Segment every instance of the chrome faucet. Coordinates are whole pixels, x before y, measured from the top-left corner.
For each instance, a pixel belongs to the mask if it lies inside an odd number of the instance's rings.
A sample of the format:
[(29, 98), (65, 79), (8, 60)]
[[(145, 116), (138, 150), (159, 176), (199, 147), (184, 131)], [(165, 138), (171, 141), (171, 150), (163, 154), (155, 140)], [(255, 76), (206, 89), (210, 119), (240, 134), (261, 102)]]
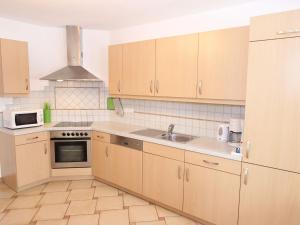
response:
[(167, 135), (168, 134), (170, 137), (173, 133), (173, 132), (175, 125), (174, 124), (170, 124), (168, 127)]

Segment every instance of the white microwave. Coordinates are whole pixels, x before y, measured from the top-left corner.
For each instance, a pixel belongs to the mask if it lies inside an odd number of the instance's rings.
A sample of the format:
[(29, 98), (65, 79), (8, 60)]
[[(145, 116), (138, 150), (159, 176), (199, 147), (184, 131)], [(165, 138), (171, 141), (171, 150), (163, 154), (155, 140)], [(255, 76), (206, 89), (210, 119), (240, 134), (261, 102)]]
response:
[(3, 126), (10, 129), (15, 129), (31, 127), (41, 126), (44, 124), (43, 119), (43, 110), (41, 109), (38, 109), (34, 110), (5, 110), (3, 113)]

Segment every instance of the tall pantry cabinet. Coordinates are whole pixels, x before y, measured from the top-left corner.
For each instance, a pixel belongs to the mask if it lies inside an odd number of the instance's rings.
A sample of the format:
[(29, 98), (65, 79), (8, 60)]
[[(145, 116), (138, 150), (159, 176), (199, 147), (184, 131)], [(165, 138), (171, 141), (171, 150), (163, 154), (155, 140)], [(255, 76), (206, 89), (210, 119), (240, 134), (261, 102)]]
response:
[(299, 65), (300, 59), (300, 10), (263, 16), (253, 18), (251, 22), (247, 86), (244, 144), (243, 172), (240, 199), (240, 206), (239, 225), (300, 225), (300, 219), (300, 127), (300, 69)]

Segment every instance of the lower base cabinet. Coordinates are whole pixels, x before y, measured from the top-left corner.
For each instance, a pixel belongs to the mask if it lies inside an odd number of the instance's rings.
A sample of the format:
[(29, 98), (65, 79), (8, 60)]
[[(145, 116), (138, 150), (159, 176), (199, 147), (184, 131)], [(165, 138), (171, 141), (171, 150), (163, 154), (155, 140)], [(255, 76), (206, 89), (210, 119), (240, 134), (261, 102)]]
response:
[(183, 162), (146, 153), (143, 153), (143, 194), (147, 197), (179, 210), (182, 210), (183, 196), (183, 180), (184, 164)]
[(184, 197), (183, 211), (189, 214), (216, 225), (236, 225), (238, 221), (239, 190), (240, 188), (240, 176), (220, 171), (186, 163), (185, 166)]
[(300, 225), (300, 174), (260, 166), (244, 163), (243, 164), (243, 171), (240, 198), (240, 204), (239, 225)]
[(17, 183), (19, 187), (38, 182), (50, 178), (50, 146), (49, 141), (42, 141), (38, 142), (29, 144), (21, 145), (16, 146), (16, 155)]

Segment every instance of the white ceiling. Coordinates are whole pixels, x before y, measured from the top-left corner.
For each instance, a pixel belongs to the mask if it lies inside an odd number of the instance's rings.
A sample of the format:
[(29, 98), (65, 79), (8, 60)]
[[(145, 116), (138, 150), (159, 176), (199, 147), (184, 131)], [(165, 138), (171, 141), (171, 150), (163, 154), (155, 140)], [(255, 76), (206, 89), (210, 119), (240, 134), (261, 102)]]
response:
[(0, 0), (0, 17), (8, 18), (36, 24), (54, 26), (75, 25), (80, 25), (86, 28), (92, 28), (105, 29), (109, 30), (136, 25), (154, 22), (195, 13), (227, 7), (253, 1), (251, 0)]

